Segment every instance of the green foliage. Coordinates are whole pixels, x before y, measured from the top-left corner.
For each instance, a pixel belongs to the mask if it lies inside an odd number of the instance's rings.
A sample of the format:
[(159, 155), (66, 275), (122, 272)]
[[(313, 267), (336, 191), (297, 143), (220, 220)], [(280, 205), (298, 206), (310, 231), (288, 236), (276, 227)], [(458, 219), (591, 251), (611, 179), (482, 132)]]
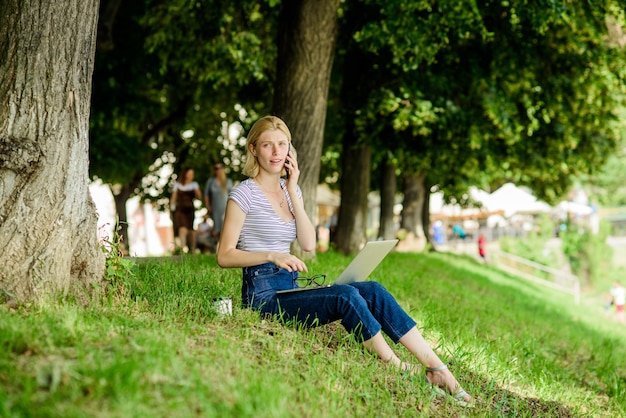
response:
[(534, 219), (535, 230), (535, 234), (547, 241), (553, 237), (555, 233), (555, 223), (553, 219), (549, 215), (545, 214), (542, 214)]
[(560, 234), (563, 244), (563, 251), (569, 261), (572, 272), (578, 276), (588, 284), (592, 284), (602, 280), (605, 273), (611, 270), (612, 248), (605, 242), (610, 233), (610, 223), (601, 221), (599, 233), (595, 234), (587, 227), (585, 227), (571, 223), (567, 224), (567, 229)]
[(613, 207), (626, 206), (626, 186), (621, 176), (626, 170), (626, 157), (623, 149), (610, 157), (608, 161), (596, 175), (588, 176), (583, 180), (584, 184), (588, 186), (592, 193), (593, 198), (596, 199), (598, 204), (605, 207)]
[(508, 181), (530, 186), (543, 200), (554, 201), (565, 193), (573, 176), (594, 172), (614, 150), (623, 130), (623, 121), (619, 117), (625, 107), (624, 55), (619, 43), (607, 41), (610, 30), (624, 27), (624, 15), (616, 1), (600, 4), (578, 1), (568, 3), (472, 2), (469, 7), (451, 2), (438, 3), (436, 7), (426, 2), (369, 2), (373, 10), (359, 14), (360, 22), (351, 30), (369, 65), (369, 75), (354, 75), (368, 81), (357, 85), (361, 106), (355, 110), (357, 132), (362, 140), (395, 153), (403, 173), (428, 171), (427, 186), (437, 185), (439, 189), (460, 198), (470, 184), (495, 185)]
[[(373, 171), (389, 152), (403, 175), (427, 170), (427, 187), (435, 186), (460, 200), (469, 185), (496, 186), (506, 180), (531, 186), (537, 195), (551, 202), (564, 193), (573, 175), (592, 174), (613, 151), (623, 128), (625, 67), (622, 40), (616, 37), (624, 26), (624, 14), (619, 2), (545, 2), (529, 4), (517, 1), (495, 2), (368, 1), (340, 3), (341, 30), (330, 93), (322, 178), (340, 179), (338, 140), (344, 132), (356, 133), (360, 141), (374, 146)], [(235, 167), (241, 156), (236, 143), (224, 147), (224, 123), (246, 126), (257, 112), (264, 112), (272, 95), (277, 49), (275, 43), (280, 2), (240, 0), (229, 2), (174, 0), (122, 2), (113, 26), (114, 48), (96, 52), (91, 130), (91, 172), (106, 182), (129, 186), (130, 193), (164, 195), (169, 192), (155, 174), (165, 164), (192, 166), (201, 182), (209, 176), (210, 162), (221, 160)]]
[(148, 1), (150, 11), (141, 18), (142, 26), (149, 30), (146, 44), (148, 52), (156, 54), (159, 58), (161, 73), (176, 71), (177, 75), (185, 79), (210, 85), (217, 90), (249, 84), (253, 80), (263, 80), (269, 78), (273, 72), (273, 59), (276, 55), (275, 46), (266, 41), (275, 37), (276, 28), (272, 23), (276, 21), (278, 9), (273, 2), (240, 0), (225, 2), (207, 1), (172, 0), (164, 2)]
[(246, 124), (256, 108), (265, 109), (271, 88), (269, 81), (274, 74), (275, 48), (273, 41), (276, 29), (275, 22), (278, 11), (275, 1), (200, 2), (183, 0), (171, 0), (160, 2), (146, 0), (135, 2), (122, 2), (112, 24), (113, 43), (97, 50), (93, 84), (90, 135), (91, 176), (100, 178), (106, 183), (124, 186), (134, 195), (147, 196), (154, 200), (170, 195), (169, 183), (164, 183), (157, 173), (166, 165), (174, 164), (176, 173), (182, 165), (195, 169), (197, 178), (201, 183), (209, 177), (211, 164), (220, 161), (229, 165), (241, 159), (234, 144), (228, 143), (226, 124)]
[[(485, 145), (496, 151), (493, 166), (504, 177), (531, 186), (538, 196), (549, 201), (565, 193), (572, 175), (594, 171), (614, 149), (621, 130), (621, 123), (616, 116), (624, 106), (624, 82), (623, 65), (614, 65), (624, 57), (606, 42), (607, 29), (603, 18), (612, 15), (604, 6), (583, 2), (576, 4), (552, 4), (552, 7), (522, 8), (512, 3), (502, 3), (503, 9), (494, 8), (490, 28), (504, 36), (496, 36), (489, 47), (497, 51), (491, 63), (491, 78), (476, 86), (483, 97), (484, 109), (491, 125), (487, 124), (481, 127)], [(495, 19), (496, 15), (504, 12), (509, 19)]]
[(504, 252), (512, 254), (549, 267), (559, 268), (559, 259), (558, 254), (553, 250), (546, 247), (547, 240), (539, 234), (534, 233), (530, 233), (524, 238), (505, 237), (499, 238), (500, 248)]
[[(609, 157), (605, 165), (592, 175), (581, 176), (581, 182), (584, 186), (585, 190), (589, 190), (592, 198), (594, 202), (604, 207), (611, 207), (626, 206), (626, 186), (622, 178), (625, 171), (626, 173), (626, 130), (624, 130), (616, 152)], [(626, 120), (626, 112), (619, 115), (622, 120)]]
[(389, 53), (393, 60), (391, 64), (395, 67), (399, 67), (402, 72), (411, 72), (421, 67), (426, 63), (431, 64), (435, 62), (439, 53), (450, 46), (456, 40), (467, 40), (477, 37), (488, 39), (491, 35), (487, 31), (476, 3), (468, 5), (455, 2), (441, 2), (435, 6), (430, 1), (416, 1), (412, 2), (371, 0), (366, 2), (378, 6), (380, 15), (373, 14), (371, 21), (365, 23), (361, 29), (355, 32), (354, 37), (364, 50), (374, 54)]
[(105, 264), (106, 266), (104, 278), (108, 284), (107, 293), (115, 297), (124, 296), (131, 280), (135, 279), (136, 269), (136, 264), (131, 260), (124, 257), (120, 237), (118, 232), (121, 228), (119, 222), (115, 222), (117, 226), (114, 232), (112, 239), (105, 239), (100, 243), (102, 251), (106, 254)]

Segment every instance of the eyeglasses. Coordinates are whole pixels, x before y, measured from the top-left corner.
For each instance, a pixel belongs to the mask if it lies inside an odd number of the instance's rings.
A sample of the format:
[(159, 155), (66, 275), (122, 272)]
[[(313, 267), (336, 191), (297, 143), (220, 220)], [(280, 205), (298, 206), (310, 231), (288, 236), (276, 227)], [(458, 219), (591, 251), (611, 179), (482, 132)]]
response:
[(310, 277), (299, 277), (296, 279), (298, 282), (299, 287), (308, 287), (312, 286), (314, 287), (323, 286), (325, 281), (326, 275), (324, 274), (317, 274)]
[(217, 166), (215, 167), (214, 168), (215, 171), (219, 170), (223, 170), (225, 168), (221, 166)]

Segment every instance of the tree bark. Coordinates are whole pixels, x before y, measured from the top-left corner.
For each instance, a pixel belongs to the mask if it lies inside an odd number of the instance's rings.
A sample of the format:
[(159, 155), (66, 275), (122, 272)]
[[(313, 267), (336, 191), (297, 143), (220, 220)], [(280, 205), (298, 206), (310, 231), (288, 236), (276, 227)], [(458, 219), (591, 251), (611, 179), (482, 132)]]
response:
[(0, 139), (0, 274), (0, 289), (6, 301), (37, 301), (45, 297), (71, 294), (84, 301), (103, 282), (105, 257), (98, 244), (96, 211), (88, 190), (88, 129), (91, 82), (94, 60), (98, 7), (98, 0), (52, 0), (44, 2), (31, 0), (5, 0), (0, 3)]
[(394, 219), (394, 212), (396, 188), (396, 181), (395, 166), (389, 158), (385, 158), (382, 168), (382, 173), (380, 185), (380, 229), (377, 237), (387, 240), (394, 239), (396, 235)]
[(404, 174), (404, 194), (403, 207), (401, 221), (401, 228), (407, 232), (407, 236), (399, 247), (407, 251), (421, 251), (425, 248), (426, 242), (422, 220), (422, 214), (423, 204), (425, 197), (425, 173), (422, 172), (414, 174)]
[(297, 151), (298, 164), (301, 171), (300, 182), (306, 210), (310, 218), (314, 219), (316, 207), (316, 193), (320, 170), (320, 162), (323, 144), (329, 86), (338, 28), (337, 11), (340, 0), (296, 0), (282, 2), (279, 20), (277, 74), (272, 109), (273, 114), (282, 118), (288, 125), (292, 134), (293, 144)]
[(431, 238), (430, 229), (430, 198), (431, 194), (430, 190), (431, 186), (425, 180), (423, 191), (424, 189), (424, 197), (422, 203), (421, 219), (422, 223), (422, 228), (424, 235), (425, 241), (428, 246), (432, 252), (436, 250)]
[(359, 251), (367, 240), (367, 223), (368, 195), (370, 182), (371, 150), (369, 145), (356, 146), (357, 139), (353, 133), (354, 129), (348, 129), (344, 135), (342, 166), (341, 195), (341, 205), (339, 210), (338, 221), (334, 240), (336, 249), (347, 255)]
[[(354, 40), (349, 40), (345, 48), (345, 52), (341, 54), (342, 59), (340, 100), (344, 128), (342, 137), (341, 174), (341, 205), (339, 211), (338, 220), (333, 241), (337, 250), (345, 254), (350, 254), (359, 251), (367, 240), (368, 194), (370, 190), (371, 170), (371, 146), (369, 141), (359, 137), (356, 127), (356, 121), (363, 105), (368, 101), (371, 93), (379, 86), (379, 82), (370, 71), (363, 71), (373, 66), (368, 56)], [(358, 10), (352, 8), (351, 15), (347, 17), (346, 21), (359, 22)], [(353, 28), (343, 27), (347, 32), (348, 39), (352, 39)]]
[(120, 187), (110, 187), (114, 200), (117, 217), (115, 228), (117, 234), (114, 237), (120, 245), (120, 251), (125, 255), (130, 254), (130, 241), (128, 238), (128, 216), (126, 208), (126, 205), (137, 185), (129, 185), (127, 184)]

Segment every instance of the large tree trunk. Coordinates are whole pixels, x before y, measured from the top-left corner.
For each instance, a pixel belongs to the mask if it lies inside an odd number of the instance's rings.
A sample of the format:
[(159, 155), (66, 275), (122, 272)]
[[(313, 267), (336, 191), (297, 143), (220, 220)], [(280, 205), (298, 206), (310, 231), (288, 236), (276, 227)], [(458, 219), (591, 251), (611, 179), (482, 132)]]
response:
[[(371, 147), (367, 141), (361, 141), (356, 128), (356, 122), (361, 108), (366, 103), (371, 92), (377, 87), (378, 81), (373, 78), (371, 72), (363, 70), (371, 68), (372, 64), (368, 57), (354, 41), (349, 41), (345, 54), (342, 54), (342, 83), (340, 92), (342, 115), (344, 123), (342, 142), (341, 167), (341, 202), (336, 229), (333, 240), (336, 249), (345, 254), (354, 253), (361, 249), (367, 239), (368, 194), (370, 190), (371, 168)], [(354, 8), (351, 13), (356, 14), (345, 19), (358, 22), (358, 11)], [(351, 30), (347, 26), (345, 30)]]
[(371, 156), (371, 149), (368, 145), (356, 146), (357, 139), (353, 133), (353, 129), (348, 129), (344, 135), (342, 156), (341, 205), (339, 210), (338, 221), (334, 241), (337, 249), (345, 254), (356, 253), (366, 243), (368, 199), (370, 180)]
[(404, 175), (404, 194), (403, 207), (401, 221), (401, 227), (407, 234), (403, 241), (398, 245), (398, 249), (402, 251), (423, 251), (425, 247), (426, 243), (422, 221), (422, 214), (423, 204), (425, 197), (425, 174), (422, 172), (415, 174), (408, 174)]
[(396, 168), (391, 159), (387, 157), (384, 161), (382, 167), (382, 173), (380, 185), (380, 227), (378, 237), (386, 240), (395, 238), (396, 235), (394, 219), (394, 212), (396, 188)]
[(316, 194), (319, 175), (330, 78), (338, 29), (337, 12), (340, 0), (296, 0), (282, 2), (279, 20), (278, 51), (277, 74), (272, 108), (275, 115), (281, 117), (289, 126), (298, 156), (298, 164), (301, 171), (300, 182), (306, 210), (310, 218), (314, 219), (316, 207)]
[(31, 0), (5, 0), (0, 3), (0, 126), (0, 288), (6, 300), (20, 301), (35, 300), (58, 294), (72, 294), (83, 300), (103, 280), (105, 257), (98, 244), (96, 211), (88, 190), (88, 122), (98, 9), (98, 0), (37, 1)]

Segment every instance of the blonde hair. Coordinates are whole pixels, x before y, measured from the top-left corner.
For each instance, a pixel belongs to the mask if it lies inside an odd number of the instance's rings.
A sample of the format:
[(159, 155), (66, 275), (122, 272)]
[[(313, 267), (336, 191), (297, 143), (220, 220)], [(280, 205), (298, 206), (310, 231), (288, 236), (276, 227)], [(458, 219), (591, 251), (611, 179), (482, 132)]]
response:
[[(259, 166), (256, 157), (252, 154), (250, 145), (256, 148), (256, 144), (261, 134), (267, 131), (278, 130), (285, 134), (291, 146), (291, 150), (296, 157), (296, 151), (291, 142), (291, 134), (288, 127), (283, 120), (275, 116), (265, 116), (255, 122), (248, 134), (246, 144), (246, 160), (242, 171), (244, 175), (252, 178), (257, 176), (259, 172)], [(281, 174), (285, 174), (284, 168)]]

